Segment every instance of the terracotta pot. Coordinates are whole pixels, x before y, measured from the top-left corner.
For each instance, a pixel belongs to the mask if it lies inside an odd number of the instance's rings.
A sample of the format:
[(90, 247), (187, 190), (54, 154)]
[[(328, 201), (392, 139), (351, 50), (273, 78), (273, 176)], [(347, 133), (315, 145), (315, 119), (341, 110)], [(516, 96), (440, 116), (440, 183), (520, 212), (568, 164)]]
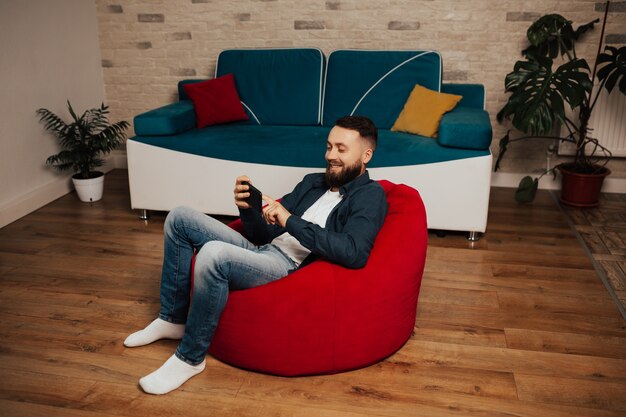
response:
[(599, 196), (604, 180), (611, 172), (607, 167), (598, 167), (597, 173), (578, 173), (573, 168), (573, 164), (564, 164), (558, 167), (562, 177), (562, 184), (560, 201), (565, 205), (582, 208), (596, 207), (599, 203)]

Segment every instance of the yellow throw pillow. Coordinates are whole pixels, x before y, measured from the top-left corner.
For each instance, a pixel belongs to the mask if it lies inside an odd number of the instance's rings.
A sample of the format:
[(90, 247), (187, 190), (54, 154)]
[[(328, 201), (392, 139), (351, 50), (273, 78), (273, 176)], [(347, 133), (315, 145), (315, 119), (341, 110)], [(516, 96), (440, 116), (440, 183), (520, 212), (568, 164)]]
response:
[(462, 98), (462, 96), (450, 94), (441, 93), (428, 89), (417, 84), (414, 88), (405, 104), (403, 109), (391, 129), (393, 131), (401, 131), (429, 137), (435, 137), (437, 133), (440, 121), (443, 115), (447, 112), (453, 109)]

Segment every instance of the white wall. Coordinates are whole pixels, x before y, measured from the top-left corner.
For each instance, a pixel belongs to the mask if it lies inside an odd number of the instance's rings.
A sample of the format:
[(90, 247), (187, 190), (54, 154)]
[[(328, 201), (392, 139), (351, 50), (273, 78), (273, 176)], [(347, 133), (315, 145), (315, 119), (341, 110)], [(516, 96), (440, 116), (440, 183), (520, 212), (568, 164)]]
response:
[(69, 173), (60, 175), (45, 165), (46, 158), (60, 150), (57, 141), (49, 134), (45, 132), (35, 113), (38, 108), (44, 107), (64, 117), (69, 116), (66, 110), (66, 99), (70, 100), (76, 112), (99, 106), (104, 100), (104, 91), (95, 2), (87, 0), (20, 0), (10, 1), (0, 0), (0, 228), (5, 225), (71, 191)]

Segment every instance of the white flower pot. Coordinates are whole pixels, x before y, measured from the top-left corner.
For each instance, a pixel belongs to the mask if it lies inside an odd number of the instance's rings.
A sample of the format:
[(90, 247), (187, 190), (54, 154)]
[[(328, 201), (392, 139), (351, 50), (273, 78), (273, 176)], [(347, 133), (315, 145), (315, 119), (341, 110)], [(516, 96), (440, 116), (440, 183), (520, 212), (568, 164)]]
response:
[(77, 192), (79, 199), (84, 202), (93, 202), (98, 201), (102, 198), (103, 190), (104, 177), (104, 173), (100, 172), (97, 172), (98, 176), (94, 178), (86, 179), (75, 178), (77, 174), (72, 177), (72, 181)]

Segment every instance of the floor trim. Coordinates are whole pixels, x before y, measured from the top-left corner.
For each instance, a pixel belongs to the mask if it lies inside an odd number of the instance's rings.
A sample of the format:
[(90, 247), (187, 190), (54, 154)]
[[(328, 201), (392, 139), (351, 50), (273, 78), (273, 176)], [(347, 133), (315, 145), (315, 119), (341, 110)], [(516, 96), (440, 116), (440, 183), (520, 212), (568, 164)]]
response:
[[(68, 174), (49, 183), (39, 187), (1, 206), (0, 207), (0, 228), (1, 228), (27, 215), (44, 206), (75, 190)], [(104, 166), (99, 168), (100, 171), (108, 172), (114, 169), (127, 169), (126, 151), (113, 151), (108, 158)]]
[[(491, 186), (496, 187), (517, 188), (521, 179), (526, 176), (536, 177), (538, 175), (534, 173), (513, 173), (493, 172), (491, 179)], [(602, 190), (603, 193), (615, 193), (626, 194), (626, 178), (611, 178), (610, 176), (605, 179)], [(551, 175), (548, 175), (541, 178), (538, 189), (553, 190), (558, 190), (561, 188), (561, 184), (560, 180), (553, 180)]]

